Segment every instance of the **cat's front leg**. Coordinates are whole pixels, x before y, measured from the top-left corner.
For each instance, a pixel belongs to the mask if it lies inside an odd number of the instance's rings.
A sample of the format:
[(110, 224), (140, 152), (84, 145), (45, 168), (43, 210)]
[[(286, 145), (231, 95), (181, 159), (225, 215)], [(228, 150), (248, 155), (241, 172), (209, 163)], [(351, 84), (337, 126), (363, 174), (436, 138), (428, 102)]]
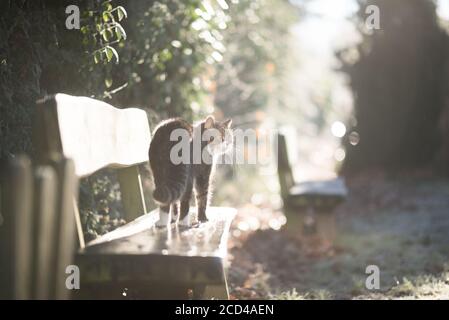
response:
[(156, 226), (160, 228), (163, 227), (167, 227), (171, 220), (170, 213), (170, 205), (165, 205), (167, 206), (160, 206), (159, 211), (159, 219), (156, 223)]
[(176, 202), (171, 205), (171, 222), (177, 222), (179, 215), (179, 204), (180, 203)]
[(201, 222), (205, 222), (208, 220), (206, 214), (206, 210), (208, 205), (209, 199), (209, 177), (199, 176), (195, 181), (195, 188), (196, 200), (198, 211), (198, 221)]

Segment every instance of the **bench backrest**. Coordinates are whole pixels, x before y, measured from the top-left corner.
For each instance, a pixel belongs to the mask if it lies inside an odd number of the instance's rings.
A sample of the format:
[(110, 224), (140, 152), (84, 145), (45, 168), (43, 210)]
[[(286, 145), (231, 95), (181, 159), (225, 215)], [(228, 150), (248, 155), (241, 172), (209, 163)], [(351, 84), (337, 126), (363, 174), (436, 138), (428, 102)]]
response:
[(294, 184), (294, 179), (291, 166), (290, 165), (288, 157), (288, 152), (287, 148), (286, 139), (284, 135), (278, 134), (277, 144), (278, 160), (277, 158), (278, 172), (279, 181), (281, 192), (281, 196), (285, 199), (289, 194), (290, 189)]
[[(138, 165), (148, 161), (148, 153), (151, 136), (147, 115), (145, 111), (135, 108), (119, 109), (101, 101), (86, 97), (77, 97), (64, 94), (57, 94), (38, 102), (35, 123), (35, 146), (37, 158), (42, 161), (63, 157), (73, 159), (76, 175), (80, 177), (85, 177), (105, 167), (117, 168), (126, 220), (130, 221), (142, 214), (146, 213), (142, 184), (139, 172)], [(81, 248), (84, 245), (79, 225), (78, 227)], [(78, 214), (77, 221), (80, 226)]]

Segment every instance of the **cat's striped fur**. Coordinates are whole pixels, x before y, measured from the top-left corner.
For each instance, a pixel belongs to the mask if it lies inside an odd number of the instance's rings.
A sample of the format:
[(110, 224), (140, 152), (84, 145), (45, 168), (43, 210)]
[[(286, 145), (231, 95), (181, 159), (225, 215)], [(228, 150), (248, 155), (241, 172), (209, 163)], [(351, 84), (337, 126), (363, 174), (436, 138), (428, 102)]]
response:
[[(202, 222), (207, 221), (206, 211), (210, 196), (210, 182), (212, 178), (213, 158), (221, 152), (231, 146), (233, 142), (232, 133), (230, 129), (231, 120), (220, 122), (209, 116), (205, 120), (194, 126), (179, 118), (167, 120), (158, 125), (154, 132), (149, 151), (150, 166), (153, 174), (155, 189), (153, 193), (153, 198), (160, 206), (160, 214), (171, 212), (172, 219), (166, 218), (170, 221), (161, 221), (158, 225), (164, 225), (172, 220), (180, 220), (182, 224), (187, 224), (191, 197), (194, 189), (198, 211), (198, 220)], [(186, 163), (174, 164), (170, 157), (171, 150), (180, 141), (170, 141), (170, 134), (177, 129), (185, 129), (189, 136), (190, 160)], [(206, 149), (205, 155), (207, 159), (201, 158), (201, 163), (194, 163), (193, 158), (193, 139), (200, 139), (201, 153)], [(206, 141), (202, 141), (203, 134), (210, 129), (214, 129), (219, 133), (217, 137), (211, 138)]]

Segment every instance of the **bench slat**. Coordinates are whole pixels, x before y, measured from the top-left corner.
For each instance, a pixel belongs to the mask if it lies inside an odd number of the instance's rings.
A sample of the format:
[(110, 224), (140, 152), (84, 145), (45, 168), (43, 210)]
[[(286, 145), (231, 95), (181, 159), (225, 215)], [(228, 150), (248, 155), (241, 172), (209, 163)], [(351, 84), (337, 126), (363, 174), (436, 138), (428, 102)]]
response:
[(76, 251), (76, 225), (74, 208), (73, 204), (74, 198), (78, 193), (78, 180), (75, 175), (74, 164), (71, 159), (63, 159), (53, 164), (57, 174), (58, 180), (58, 185), (56, 209), (57, 220), (56, 221), (56, 235), (55, 240), (56, 254), (54, 255), (55, 273), (56, 279), (52, 293), (56, 299), (69, 299), (72, 291), (67, 289), (65, 281), (67, 277), (66, 270), (67, 266), (73, 265), (74, 255)]
[(296, 196), (300, 195), (321, 196), (330, 196), (341, 197), (343, 198), (347, 196), (347, 190), (345, 186), (344, 180), (341, 178), (337, 178), (330, 180), (323, 180), (307, 181), (301, 182), (295, 185), (289, 190), (291, 195)]
[(51, 298), (52, 291), (51, 286), (56, 282), (54, 260), (56, 256), (55, 248), (56, 232), (56, 205), (57, 177), (54, 169), (50, 166), (39, 166), (36, 170), (35, 174), (34, 197), (34, 223), (34, 237), (33, 242), (34, 248), (34, 261), (33, 266), (34, 276), (33, 283), (34, 299), (47, 299)]
[(1, 186), (0, 253), (0, 299), (28, 299), (32, 298), (32, 269), (33, 253), (32, 249), (33, 221), (32, 207), (33, 197), (33, 180), (31, 163), (27, 157), (20, 156), (16, 158), (10, 159), (1, 176)]
[(121, 197), (124, 209), (125, 209), (124, 216), (125, 220), (129, 222), (135, 219), (143, 214), (147, 213), (145, 202), (141, 177), (138, 166), (134, 166), (118, 170), (118, 178), (120, 183)]

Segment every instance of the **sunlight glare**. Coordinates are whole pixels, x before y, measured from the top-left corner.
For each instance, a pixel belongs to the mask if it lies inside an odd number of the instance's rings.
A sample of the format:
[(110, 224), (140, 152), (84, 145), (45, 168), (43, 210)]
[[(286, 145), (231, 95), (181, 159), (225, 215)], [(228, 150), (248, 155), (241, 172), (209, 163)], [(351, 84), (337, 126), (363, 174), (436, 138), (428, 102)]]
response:
[(437, 11), (439, 17), (446, 20), (449, 20), (449, 1), (445, 0), (439, 0), (437, 4), (438, 8)]

